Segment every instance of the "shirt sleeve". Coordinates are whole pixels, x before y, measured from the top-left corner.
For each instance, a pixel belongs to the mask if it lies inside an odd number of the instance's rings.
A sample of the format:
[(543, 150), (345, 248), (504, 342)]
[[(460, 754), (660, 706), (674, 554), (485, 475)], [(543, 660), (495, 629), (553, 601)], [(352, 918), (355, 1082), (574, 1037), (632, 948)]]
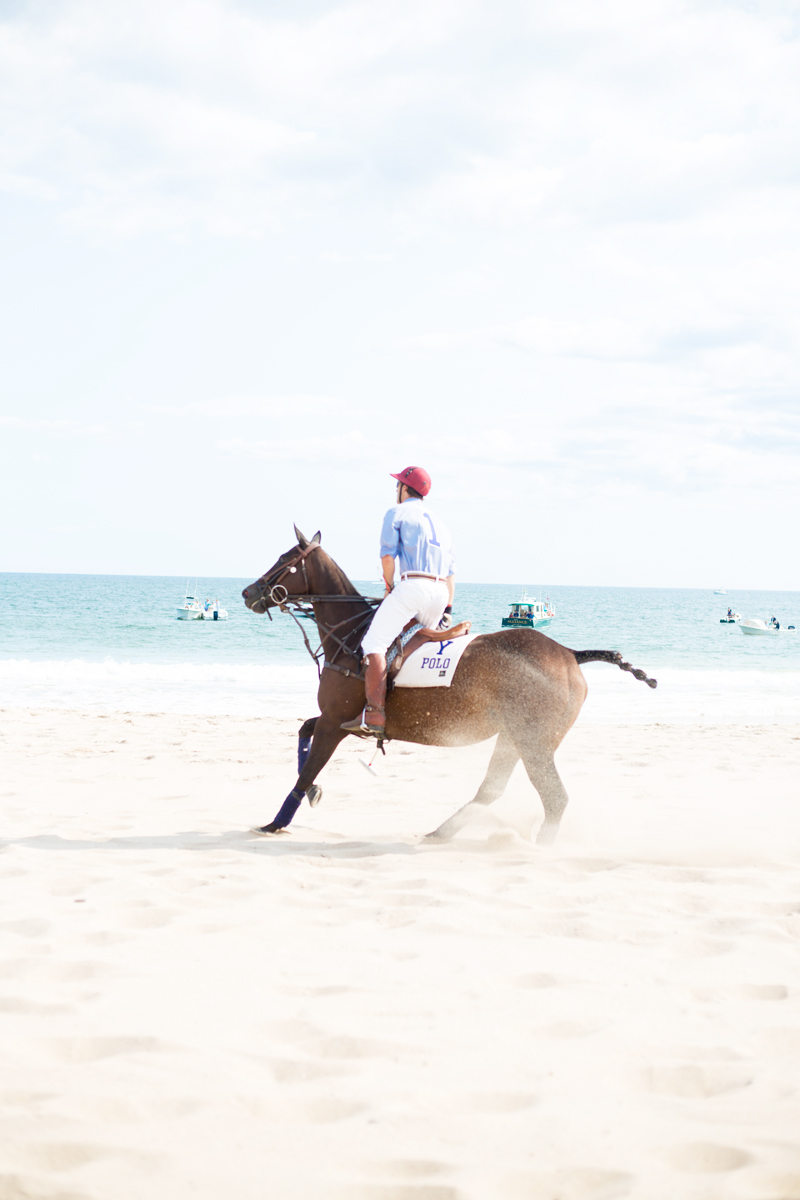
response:
[(380, 557), (390, 556), (396, 558), (399, 550), (399, 515), (396, 508), (392, 508), (385, 514), (381, 534)]

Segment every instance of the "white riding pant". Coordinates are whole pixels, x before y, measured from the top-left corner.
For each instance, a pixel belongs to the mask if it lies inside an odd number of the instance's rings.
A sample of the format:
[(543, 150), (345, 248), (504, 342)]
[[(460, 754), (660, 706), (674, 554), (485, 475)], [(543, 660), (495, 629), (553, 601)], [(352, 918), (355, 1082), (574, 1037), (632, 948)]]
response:
[(449, 600), (449, 590), (446, 582), (428, 578), (407, 578), (399, 581), (381, 603), (362, 641), (363, 654), (384, 654), (409, 621), (414, 618), (427, 628), (437, 628)]

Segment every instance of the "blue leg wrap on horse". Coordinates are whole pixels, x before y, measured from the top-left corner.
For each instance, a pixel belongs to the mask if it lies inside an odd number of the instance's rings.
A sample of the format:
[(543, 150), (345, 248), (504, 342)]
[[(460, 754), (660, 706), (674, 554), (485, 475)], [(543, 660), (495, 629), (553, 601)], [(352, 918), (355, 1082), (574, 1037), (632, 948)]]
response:
[(312, 737), (300, 737), (298, 743), (298, 775), (302, 770), (309, 756)]
[(273, 824), (278, 827), (282, 828), (289, 825), (296, 813), (304, 797), (305, 793), (297, 789), (293, 789), (289, 794), (280, 809), (275, 818)]

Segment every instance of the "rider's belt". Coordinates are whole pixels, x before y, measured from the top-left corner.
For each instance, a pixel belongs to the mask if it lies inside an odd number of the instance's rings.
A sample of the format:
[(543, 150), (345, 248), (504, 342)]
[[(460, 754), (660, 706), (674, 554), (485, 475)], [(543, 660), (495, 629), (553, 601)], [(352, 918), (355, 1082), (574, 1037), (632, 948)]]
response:
[(436, 575), (432, 575), (421, 573), (404, 573), (399, 577), (403, 580), (411, 578), (421, 578), (432, 579), (432, 580), (445, 582), (447, 578)]

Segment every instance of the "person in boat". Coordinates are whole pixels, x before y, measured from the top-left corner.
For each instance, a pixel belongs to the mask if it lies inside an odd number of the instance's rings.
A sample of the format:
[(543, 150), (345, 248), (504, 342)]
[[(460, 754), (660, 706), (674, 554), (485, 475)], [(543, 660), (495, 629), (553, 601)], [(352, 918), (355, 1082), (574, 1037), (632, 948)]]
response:
[(727, 611), (727, 616), (730, 620), (731, 619), (733, 615), (732, 613), (732, 609), (729, 607)]
[[(428, 628), (446, 628), (450, 627), (454, 587), (454, 558), (450, 533), (423, 501), (432, 487), (429, 474), (422, 467), (409, 467), (392, 477), (397, 480), (396, 503), (385, 515), (382, 528), (380, 552), (385, 589), (384, 597), (362, 641), (364, 659), (366, 704), (360, 718), (341, 724), (344, 730), (382, 737), (385, 729), (385, 702), (387, 682), (386, 654), (388, 649), (411, 619)], [(395, 581), (396, 566), (399, 570), (399, 580)]]

